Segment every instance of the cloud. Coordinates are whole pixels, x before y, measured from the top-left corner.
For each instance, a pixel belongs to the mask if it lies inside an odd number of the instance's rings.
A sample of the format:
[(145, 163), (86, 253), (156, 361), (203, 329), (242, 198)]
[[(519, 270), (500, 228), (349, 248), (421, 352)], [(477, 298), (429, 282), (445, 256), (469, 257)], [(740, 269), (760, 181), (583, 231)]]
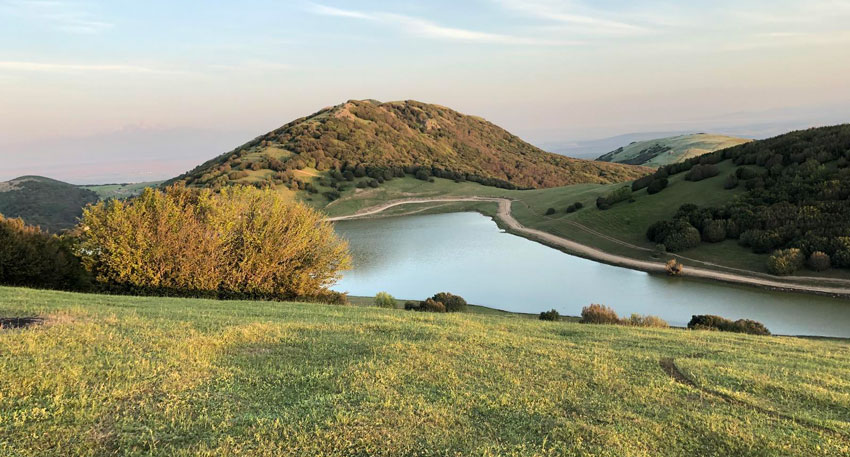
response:
[(565, 24), (583, 26), (597, 32), (608, 33), (635, 33), (649, 31), (645, 27), (600, 17), (594, 15), (578, 14), (566, 10), (561, 2), (554, 3), (550, 1), (528, 0), (494, 0), (503, 7), (511, 10), (542, 19)]
[(97, 34), (112, 28), (114, 24), (99, 19), (83, 8), (81, 4), (69, 1), (51, 0), (6, 0), (0, 2), (0, 6), (4, 6), (8, 10), (19, 16), (28, 17), (44, 22), (59, 31), (82, 34)]
[(0, 61), (0, 70), (51, 73), (86, 72), (115, 73), (136, 73), (159, 74), (175, 74), (180, 72), (159, 69), (143, 66), (120, 64), (78, 64), (56, 63), (21, 61)]
[(531, 45), (554, 46), (577, 45), (582, 42), (552, 40), (477, 31), (444, 26), (425, 19), (399, 14), (383, 12), (366, 12), (347, 10), (312, 3), (310, 10), (314, 13), (322, 15), (371, 21), (398, 28), (407, 33), (428, 38), (471, 43), (518, 45)]

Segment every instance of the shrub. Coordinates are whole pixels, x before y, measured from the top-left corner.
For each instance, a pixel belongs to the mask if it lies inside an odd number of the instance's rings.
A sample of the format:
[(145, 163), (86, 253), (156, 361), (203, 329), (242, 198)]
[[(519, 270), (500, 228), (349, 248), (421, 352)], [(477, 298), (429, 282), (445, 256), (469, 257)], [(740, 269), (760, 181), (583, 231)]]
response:
[(685, 179), (689, 181), (698, 181), (716, 176), (719, 174), (719, 170), (715, 165), (711, 164), (699, 164), (693, 166), (689, 172), (685, 175)]
[(720, 242), (726, 239), (727, 235), (727, 224), (726, 220), (720, 219), (715, 220), (709, 220), (703, 224), (702, 235), (702, 240), (708, 242), (713, 243)]
[(688, 324), (688, 329), (701, 330), (716, 330), (730, 332), (754, 334), (755, 335), (769, 335), (771, 334), (765, 326), (759, 322), (747, 319), (740, 319), (734, 322), (728, 319), (714, 315), (693, 315)]
[(386, 308), (396, 308), (397, 303), (395, 298), (390, 294), (386, 292), (378, 292), (374, 299), (374, 305), (379, 307)]
[(404, 305), (404, 310), (420, 311), (422, 307), (423, 302), (417, 301), (406, 301)]
[(650, 183), (647, 187), (647, 194), (656, 194), (668, 186), (668, 181), (665, 177), (660, 179), (656, 179), (650, 182)]
[(825, 271), (831, 267), (831, 261), (830, 256), (823, 252), (819, 251), (814, 251), (810, 256), (808, 260), (808, 267), (815, 271)]
[(666, 262), (665, 266), (665, 270), (669, 276), (676, 276), (681, 274), (683, 270), (683, 265), (675, 259), (671, 259)]
[(649, 316), (643, 316), (639, 314), (632, 314), (628, 320), (624, 321), (625, 325), (640, 327), (669, 328), (669, 326), (667, 322), (659, 317), (655, 316), (647, 315)]
[(422, 306), (421, 310), (428, 312), (438, 312), (443, 313), (448, 311), (444, 303), (437, 301), (433, 299), (429, 298), (422, 302)]
[(433, 301), (441, 303), (445, 306), (445, 311), (450, 312), (465, 312), (467, 308), (467, 302), (462, 297), (446, 292), (442, 292), (435, 294), (432, 298)]
[(550, 309), (552, 310), (542, 312), (540, 313), (539, 318), (540, 320), (551, 321), (559, 321), (560, 319), (560, 315), (558, 311), (554, 309)]
[(548, 215), (552, 215), (556, 213), (556, 210), (553, 208), (551, 207), (546, 210), (545, 215), (550, 216)]
[(48, 234), (38, 227), (26, 225), (21, 218), (7, 219), (0, 215), (0, 284), (54, 289), (85, 290), (89, 288), (90, 282), (88, 276), (70, 247), (66, 238)]
[(580, 323), (605, 324), (620, 324), (620, 319), (614, 310), (604, 305), (598, 304), (592, 304), (582, 308)]
[(630, 199), (632, 194), (632, 188), (627, 186), (619, 188), (608, 194), (598, 197), (596, 203), (597, 207), (601, 210), (608, 210), (613, 204)]
[(566, 212), (568, 213), (572, 213), (577, 211), (583, 208), (584, 207), (583, 203), (580, 202), (576, 202), (571, 205), (567, 207)]
[(147, 188), (138, 198), (127, 202), (112, 200), (89, 207), (84, 211), (78, 252), (83, 253), (83, 264), (99, 283), (114, 291), (176, 295), (286, 299), (323, 295), (350, 261), (346, 243), (337, 236), (331, 224), (325, 221), (322, 214), (300, 203), (290, 205), (275, 190), (238, 186), (223, 188), (218, 194), (208, 190), (195, 191), (174, 186), (162, 191)]
[(734, 174), (729, 174), (723, 184), (724, 189), (730, 190), (735, 188), (739, 185), (739, 181), (738, 177)]
[(805, 257), (800, 249), (791, 248), (775, 251), (768, 259), (767, 264), (767, 268), (770, 273), (776, 275), (788, 275), (792, 274), (804, 266)]

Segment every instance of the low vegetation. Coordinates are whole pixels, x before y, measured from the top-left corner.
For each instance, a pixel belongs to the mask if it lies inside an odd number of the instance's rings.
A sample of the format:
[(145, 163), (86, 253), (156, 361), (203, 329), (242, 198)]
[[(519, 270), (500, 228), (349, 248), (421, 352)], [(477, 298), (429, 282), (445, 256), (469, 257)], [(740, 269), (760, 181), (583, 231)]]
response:
[(395, 309), (397, 306), (397, 301), (392, 295), (387, 292), (378, 292), (375, 296), (373, 302), (375, 306), (383, 308), (388, 308)]
[(621, 325), (641, 327), (653, 327), (664, 328), (668, 327), (667, 322), (656, 316), (644, 316), (637, 314), (632, 314), (628, 319), (621, 319), (615, 311), (609, 307), (599, 304), (592, 304), (582, 309), (580, 323), (591, 324), (598, 324)]
[(729, 332), (753, 334), (754, 335), (771, 335), (770, 331), (762, 324), (759, 322), (747, 319), (741, 319), (734, 321), (715, 315), (694, 315), (688, 324), (688, 329), (699, 330), (715, 330)]
[(550, 321), (559, 321), (561, 317), (559, 311), (552, 309), (548, 311), (544, 311), (539, 314), (539, 320)]
[(405, 303), (405, 310), (425, 312), (466, 312), (468, 305), (466, 300), (459, 296), (446, 292), (440, 292), (429, 298), (424, 301), (409, 301)]
[(735, 333), (561, 323), (546, 326), (532, 319), (494, 315), (409, 313), (373, 307), (341, 307), (316, 304), (93, 295), (0, 287), (0, 316), (43, 317), (45, 322), (24, 328), (0, 330), (0, 454), (27, 457), (118, 455), (175, 456), (381, 455), (642, 456), (720, 455), (727, 456), (838, 456), (850, 454), (850, 365), (848, 341), (751, 335)]

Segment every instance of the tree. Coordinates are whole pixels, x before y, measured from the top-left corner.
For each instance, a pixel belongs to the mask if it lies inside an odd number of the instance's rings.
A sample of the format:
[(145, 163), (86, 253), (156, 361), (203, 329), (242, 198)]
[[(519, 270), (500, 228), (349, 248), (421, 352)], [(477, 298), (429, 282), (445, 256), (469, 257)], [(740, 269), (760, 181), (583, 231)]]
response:
[(819, 251), (814, 251), (810, 256), (808, 260), (808, 267), (815, 271), (823, 271), (828, 270), (831, 266), (831, 261), (830, 256), (823, 252)]
[(446, 312), (465, 312), (467, 308), (467, 304), (466, 300), (459, 296), (446, 292), (441, 292), (434, 295), (432, 298), (435, 302), (439, 302), (445, 305)]
[(770, 273), (776, 275), (788, 275), (792, 274), (801, 268), (805, 261), (805, 257), (800, 249), (792, 248), (775, 251), (768, 259), (767, 264), (767, 268)]
[(334, 297), (327, 289), (350, 264), (346, 242), (337, 237), (332, 227), (320, 213), (300, 203), (290, 204), (273, 190), (239, 186), (225, 187), (218, 194), (208, 190), (195, 191), (174, 186), (161, 191), (148, 188), (136, 199), (125, 202), (112, 200), (89, 207), (83, 214), (78, 252), (83, 256), (83, 263), (97, 282), (112, 290), (123, 292), (202, 296), (289, 299), (307, 297)]
[(659, 178), (661, 179), (656, 179), (650, 182), (650, 183), (647, 187), (647, 194), (655, 194), (661, 191), (668, 186), (668, 180), (665, 178)]
[(542, 312), (538, 315), (540, 320), (549, 321), (559, 321), (560, 319), (560, 315), (558, 311), (554, 309), (550, 309), (552, 310)]
[(677, 276), (681, 274), (683, 270), (683, 265), (675, 259), (669, 259), (665, 265), (665, 271), (671, 276)]
[(374, 299), (374, 305), (379, 307), (386, 308), (396, 308), (397, 302), (393, 296), (386, 292), (378, 292)]

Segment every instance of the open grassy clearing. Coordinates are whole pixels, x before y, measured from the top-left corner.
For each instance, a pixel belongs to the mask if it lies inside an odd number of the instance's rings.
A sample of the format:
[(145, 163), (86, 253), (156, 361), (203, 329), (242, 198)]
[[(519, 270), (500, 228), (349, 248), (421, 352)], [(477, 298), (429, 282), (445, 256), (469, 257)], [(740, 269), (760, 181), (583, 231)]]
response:
[(90, 185), (84, 185), (79, 187), (90, 190), (96, 193), (100, 199), (107, 199), (112, 198), (123, 199), (138, 195), (147, 187), (157, 187), (164, 181), (151, 181), (149, 182), (114, 184)]
[[(356, 306), (104, 296), (0, 287), (0, 316), (45, 316), (44, 324), (0, 331), (0, 455), (544, 455), (676, 456), (683, 455), (847, 455), (850, 451), (850, 343), (844, 340), (823, 340), (545, 322), (494, 315), (436, 315)], [(694, 385), (674, 380), (661, 364), (669, 358)], [(731, 402), (706, 391), (718, 391), (736, 400)]]

